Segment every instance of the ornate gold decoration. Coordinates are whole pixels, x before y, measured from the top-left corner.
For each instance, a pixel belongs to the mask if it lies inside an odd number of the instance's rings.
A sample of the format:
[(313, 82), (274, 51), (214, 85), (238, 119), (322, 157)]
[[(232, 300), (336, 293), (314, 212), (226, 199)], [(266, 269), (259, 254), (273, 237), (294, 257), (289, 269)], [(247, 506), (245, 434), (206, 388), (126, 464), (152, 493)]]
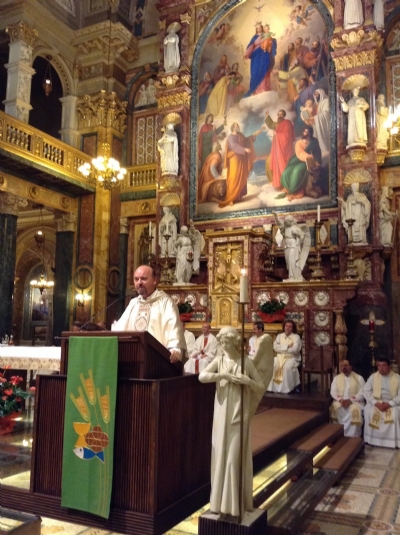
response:
[(336, 71), (341, 71), (367, 65), (374, 65), (378, 59), (375, 48), (374, 50), (370, 50), (352, 54), (346, 56), (333, 58), (335, 65)]
[(172, 75), (168, 75), (161, 77), (160, 76), (160, 80), (161, 84), (165, 85), (167, 89), (171, 89), (175, 88), (179, 80), (179, 76), (176, 74)]
[(147, 202), (143, 202), (141, 206), (141, 209), (144, 214), (147, 214), (150, 210), (150, 204), (146, 201)]
[(235, 293), (238, 291), (239, 285), (240, 270), (243, 265), (243, 244), (235, 244), (227, 243), (225, 244), (216, 246), (215, 251), (214, 291), (221, 293), (231, 292)]
[(21, 21), (16, 24), (12, 25), (6, 27), (6, 33), (9, 33), (11, 43), (14, 43), (18, 41), (23, 41), (29, 46), (33, 46), (35, 42), (39, 35), (36, 29), (32, 28), (25, 23)]
[(368, 183), (372, 181), (372, 177), (371, 175), (367, 170), (363, 169), (357, 169), (351, 171), (347, 173), (343, 181), (343, 184), (348, 186), (354, 183), (364, 184)]
[(169, 206), (167, 207), (176, 206), (180, 206), (181, 202), (180, 196), (175, 193), (168, 193), (161, 198), (160, 204), (162, 207)]
[(164, 175), (160, 178), (159, 187), (160, 190), (177, 189), (177, 188), (181, 189), (181, 181), (174, 175)]
[(109, 126), (115, 129), (123, 135), (126, 127), (126, 110), (128, 102), (119, 99), (114, 91), (107, 95), (105, 90), (101, 90), (98, 94), (94, 96), (86, 95), (78, 101), (77, 107), (78, 121), (78, 128), (83, 129), (88, 127)]
[(166, 96), (160, 97), (159, 102), (159, 109), (162, 109), (170, 107), (179, 106), (190, 106), (190, 102), (191, 96), (186, 92), (183, 91), (172, 94)]
[(338, 50), (351, 47), (358, 47), (362, 44), (369, 42), (375, 42), (379, 48), (383, 45), (383, 40), (379, 33), (375, 30), (366, 33), (361, 29), (357, 31), (352, 31), (343, 34), (339, 37), (332, 39), (331, 45), (334, 50)]
[(352, 163), (359, 163), (364, 161), (365, 152), (365, 148), (358, 146), (360, 147), (348, 149), (348, 153), (350, 157)]
[(378, 166), (382, 166), (388, 153), (388, 151), (383, 149), (378, 149), (376, 153), (376, 161)]
[(190, 86), (191, 80), (191, 76), (189, 73), (185, 72), (180, 74), (180, 79), (178, 85), (185, 85)]
[(68, 209), (70, 206), (70, 200), (69, 198), (64, 196), (64, 197), (61, 198), (61, 205), (64, 209)]
[(163, 125), (171, 124), (171, 123), (175, 125), (177, 124), (181, 124), (182, 122), (181, 115), (175, 112), (171, 112), (173, 113), (168, 113), (164, 118), (162, 122)]
[(356, 74), (349, 76), (344, 82), (342, 88), (344, 90), (351, 90), (355, 88), (364, 88), (369, 86), (369, 82), (368, 78), (364, 75), (360, 74)]
[(181, 23), (188, 23), (186, 24), (190, 25), (192, 18), (190, 14), (189, 13), (185, 13), (180, 15), (180, 19)]
[(159, 23), (159, 29), (161, 30), (165, 30), (166, 26), (166, 20), (160, 20)]

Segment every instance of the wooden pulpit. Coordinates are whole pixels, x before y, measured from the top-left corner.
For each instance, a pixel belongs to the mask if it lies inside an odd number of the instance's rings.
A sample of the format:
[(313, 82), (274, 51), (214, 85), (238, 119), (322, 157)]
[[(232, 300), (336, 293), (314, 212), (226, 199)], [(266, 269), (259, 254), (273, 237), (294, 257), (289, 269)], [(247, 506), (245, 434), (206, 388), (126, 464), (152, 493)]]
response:
[[(25, 511), (112, 531), (135, 535), (158, 534), (164, 533), (208, 502), (210, 490), (211, 437), (215, 386), (211, 384), (201, 384), (196, 375), (182, 375), (182, 364), (171, 364), (168, 351), (148, 333), (126, 332), (63, 332), (62, 340), (61, 375), (38, 376), (36, 397), (31, 482), (30, 492), (7, 488), (7, 507), (18, 501)], [(119, 361), (114, 445), (114, 469), (110, 516), (106, 519), (84, 512), (61, 507), (62, 458), (69, 338), (76, 336), (118, 336)]]

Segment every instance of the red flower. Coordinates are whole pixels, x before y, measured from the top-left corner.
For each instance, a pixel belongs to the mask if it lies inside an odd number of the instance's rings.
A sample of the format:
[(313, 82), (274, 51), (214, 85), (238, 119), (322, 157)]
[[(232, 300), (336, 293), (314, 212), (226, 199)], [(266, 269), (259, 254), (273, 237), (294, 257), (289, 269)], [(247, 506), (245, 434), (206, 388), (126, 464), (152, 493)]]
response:
[(12, 385), (16, 385), (22, 381), (23, 379), (21, 377), (17, 376), (12, 376), (10, 382)]
[(8, 396), (12, 394), (13, 392), (13, 390), (11, 389), (6, 389), (4, 390), (4, 394), (6, 394)]

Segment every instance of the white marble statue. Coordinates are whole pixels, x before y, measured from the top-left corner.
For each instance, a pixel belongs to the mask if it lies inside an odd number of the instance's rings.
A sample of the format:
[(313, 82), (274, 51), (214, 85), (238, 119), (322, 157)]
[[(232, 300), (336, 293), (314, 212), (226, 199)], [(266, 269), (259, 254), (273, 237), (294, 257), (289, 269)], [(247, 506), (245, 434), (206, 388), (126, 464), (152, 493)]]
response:
[(188, 284), (193, 273), (193, 263), (194, 251), (192, 239), (189, 234), (189, 230), (187, 226), (182, 226), (174, 246), (176, 258), (176, 267), (175, 276), (177, 284)]
[(360, 88), (356, 87), (351, 90), (353, 95), (347, 103), (342, 95), (340, 98), (341, 104), (343, 112), (348, 113), (347, 147), (354, 145), (364, 145), (368, 142), (367, 132), (366, 117), (365, 112), (369, 109), (369, 105), (365, 99), (359, 96)]
[(175, 72), (179, 69), (180, 63), (179, 42), (179, 38), (176, 33), (180, 28), (180, 24), (176, 22), (170, 25), (167, 30), (168, 33), (164, 39), (164, 68), (166, 73)]
[(136, 106), (144, 106), (148, 104), (148, 99), (147, 90), (145, 84), (142, 84), (139, 89), (138, 92), (136, 104)]
[(155, 104), (157, 101), (156, 95), (157, 91), (157, 88), (155, 84), (155, 80), (151, 77), (148, 82), (147, 90), (147, 94), (148, 104)]
[(284, 220), (280, 220), (277, 213), (273, 212), (276, 223), (278, 226), (282, 235), (287, 270), (289, 275), (287, 280), (296, 280), (300, 281), (304, 280), (302, 273), (304, 267), (309, 253), (311, 242), (310, 233), (308, 228), (306, 225), (298, 226), (293, 216), (286, 216)]
[[(165, 206), (163, 209), (164, 214), (160, 221), (159, 226), (159, 236), (160, 256), (167, 256), (171, 257), (175, 256), (175, 250), (174, 246), (177, 236), (177, 220), (175, 216), (169, 207)], [(168, 241), (168, 251), (167, 248), (167, 241), (164, 236), (169, 235), (170, 237)]]
[(160, 159), (161, 175), (178, 175), (179, 162), (178, 149), (178, 142), (177, 135), (174, 129), (174, 125), (172, 123), (168, 123), (165, 128), (163, 135), (158, 141), (158, 149), (160, 153)]
[(344, 16), (343, 23), (345, 30), (357, 27), (363, 24), (364, 20), (362, 0), (345, 0)]
[(389, 110), (385, 102), (385, 97), (383, 94), (379, 94), (376, 100), (376, 134), (377, 138), (376, 140), (377, 148), (383, 150), (388, 150), (389, 130), (384, 126), (389, 114)]
[(380, 31), (384, 29), (384, 8), (385, 0), (373, 0), (374, 5), (373, 10), (373, 21), (375, 26), (378, 31)]
[(351, 191), (345, 202), (343, 198), (337, 197), (341, 208), (342, 223), (347, 233), (349, 228), (346, 220), (351, 219), (355, 220), (355, 221), (352, 227), (352, 233), (353, 243), (356, 245), (367, 245), (367, 230), (370, 224), (371, 204), (365, 194), (359, 191), (359, 183), (355, 182), (351, 184)]
[(199, 230), (195, 229), (194, 224), (192, 220), (190, 220), (189, 227), (189, 236), (191, 237), (193, 245), (193, 251), (194, 255), (193, 262), (193, 273), (198, 274), (200, 267), (200, 259), (201, 253), (205, 245), (205, 241), (203, 236)]
[(398, 216), (398, 211), (394, 212), (390, 210), (391, 201), (393, 194), (392, 189), (387, 186), (383, 186), (381, 189), (381, 192), (379, 200), (379, 225), (380, 243), (384, 246), (389, 246), (393, 245), (393, 239), (394, 221)]
[[(199, 375), (199, 380), (204, 383), (216, 382), (216, 390), (212, 438), (211, 481), (210, 513), (219, 514), (220, 518), (229, 521), (236, 521), (240, 513), (253, 511), (252, 480), (253, 476), (252, 457), (249, 428), (251, 419), (260, 400), (272, 376), (273, 362), (272, 340), (269, 335), (265, 335), (260, 343), (254, 361), (245, 356), (243, 371), (241, 367), (241, 355), (238, 349), (242, 339), (234, 327), (223, 327), (216, 337), (222, 349), (220, 353)], [(239, 509), (240, 434), (241, 385), (244, 385), (243, 408), (243, 489), (242, 512)]]

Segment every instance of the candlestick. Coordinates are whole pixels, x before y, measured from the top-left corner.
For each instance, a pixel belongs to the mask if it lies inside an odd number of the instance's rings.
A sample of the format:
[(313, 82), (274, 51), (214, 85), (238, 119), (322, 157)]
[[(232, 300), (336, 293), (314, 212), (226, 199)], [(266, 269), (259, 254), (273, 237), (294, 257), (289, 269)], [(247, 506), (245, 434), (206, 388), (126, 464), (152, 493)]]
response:
[(318, 205), (317, 208), (317, 222), (320, 222), (320, 205)]
[(248, 303), (249, 301), (248, 286), (248, 277), (246, 273), (246, 270), (241, 270), (240, 283), (239, 302), (242, 303)]

